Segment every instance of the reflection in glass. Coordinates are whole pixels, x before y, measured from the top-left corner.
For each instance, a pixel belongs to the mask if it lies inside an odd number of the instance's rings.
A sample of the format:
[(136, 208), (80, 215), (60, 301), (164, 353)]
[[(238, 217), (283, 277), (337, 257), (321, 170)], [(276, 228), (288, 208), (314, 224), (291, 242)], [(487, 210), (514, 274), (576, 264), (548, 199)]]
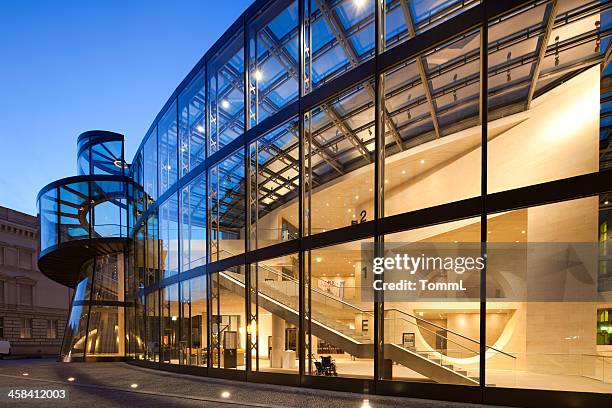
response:
[(125, 353), (124, 347), (125, 343), (124, 326), (124, 308), (116, 306), (100, 306), (92, 305), (91, 309), (87, 342), (87, 356), (123, 356)]

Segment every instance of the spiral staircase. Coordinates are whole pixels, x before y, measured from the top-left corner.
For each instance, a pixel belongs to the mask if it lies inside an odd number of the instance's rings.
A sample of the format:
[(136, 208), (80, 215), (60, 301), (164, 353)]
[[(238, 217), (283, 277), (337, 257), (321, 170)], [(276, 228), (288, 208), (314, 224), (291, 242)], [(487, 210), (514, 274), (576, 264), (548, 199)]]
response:
[(123, 253), (128, 241), (127, 232), (127, 211), (129, 179), (126, 175), (127, 167), (124, 158), (124, 136), (113, 132), (94, 130), (79, 135), (77, 143), (77, 175), (51, 182), (38, 193), (38, 206), (40, 229), (40, 249), (38, 263), (40, 271), (51, 279), (74, 289), (74, 293), (61, 351), (61, 359), (65, 361), (83, 360), (117, 360), (124, 355), (122, 338), (124, 301), (123, 294), (124, 270)]

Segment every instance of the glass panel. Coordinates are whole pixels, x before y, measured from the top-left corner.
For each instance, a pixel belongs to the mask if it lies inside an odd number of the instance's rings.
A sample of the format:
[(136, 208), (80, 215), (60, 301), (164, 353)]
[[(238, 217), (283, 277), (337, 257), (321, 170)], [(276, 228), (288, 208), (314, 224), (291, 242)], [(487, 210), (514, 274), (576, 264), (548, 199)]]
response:
[[(612, 365), (612, 359), (598, 343), (598, 311), (610, 307), (609, 298), (612, 287), (610, 275), (610, 233), (608, 229), (611, 212), (607, 194), (488, 215), (487, 317), (487, 338), (505, 352), (516, 358), (516, 366), (510, 366), (494, 352), (487, 359), (487, 381), (500, 387), (530, 388), (584, 392), (611, 392), (612, 388), (609, 382)], [(489, 321), (491, 315), (505, 322), (505, 326), (499, 327)]]
[(145, 324), (146, 324), (144, 300), (144, 296), (139, 296), (135, 299), (134, 308), (135, 319), (134, 330), (134, 358), (138, 360), (143, 360), (145, 357)]
[(298, 258), (297, 254), (293, 254), (260, 262), (251, 266), (251, 315), (247, 325), (247, 345), (250, 346), (251, 366), (253, 371), (264, 371), (281, 372), (287, 374), (298, 374), (298, 329), (299, 291)]
[(100, 306), (92, 305), (91, 309), (88, 333), (86, 355), (100, 357), (125, 356), (124, 327), (124, 308), (116, 306)]
[[(489, 31), (489, 51), (488, 174), (487, 192), (492, 193), (599, 171), (600, 165), (600, 147), (605, 152), (606, 143), (600, 143), (600, 108), (602, 83), (599, 62), (601, 57), (598, 40), (600, 16), (597, 4), (588, 11), (583, 10), (584, 2), (569, 2), (560, 2), (555, 20), (551, 3), (514, 13), (491, 24)], [(550, 36), (545, 44), (546, 35), (552, 26)], [(536, 36), (527, 33), (543, 33)]]
[(373, 102), (374, 98), (373, 83), (366, 82), (344, 93), (340, 96), (309, 111), (305, 116), (305, 187), (306, 191), (305, 204), (305, 234), (310, 235), (339, 228), (373, 219), (374, 147), (374, 113)]
[(208, 135), (209, 141), (208, 153), (212, 154), (222, 148), (244, 132), (244, 59), (243, 34), (239, 33), (225, 48), (208, 62), (207, 67), (208, 85), (207, 89), (208, 95), (209, 129)]
[(177, 153), (177, 105), (175, 100), (158, 123), (158, 149), (159, 170), (160, 174), (159, 179), (159, 195), (161, 196), (168, 188), (176, 183), (177, 179), (178, 166), (177, 162), (178, 158)]
[(210, 249), (209, 253), (212, 261), (217, 260), (244, 253), (245, 213), (245, 174), (244, 151), (240, 150), (225, 159), (219, 164), (212, 167), (209, 171), (208, 184), (209, 182), (208, 193), (209, 199), (208, 208), (209, 214), (208, 218), (209, 224)]
[(438, 126), (437, 137), (449, 135), (477, 126), (479, 122), (480, 76), (480, 33), (476, 31), (459, 36), (445, 44), (440, 46), (426, 54), (422, 58), (433, 103), (432, 103)]
[(157, 164), (157, 128), (154, 128), (148, 136), (144, 146), (144, 191), (146, 195), (146, 200), (147, 204), (151, 204), (157, 199), (157, 179), (158, 175)]
[(145, 280), (145, 267), (146, 269), (145, 260), (145, 248), (146, 244), (145, 237), (145, 226), (140, 226), (136, 231), (134, 237), (134, 278), (135, 284), (138, 289), (144, 288)]
[(211, 362), (213, 367), (220, 368), (245, 370), (246, 366), (245, 352), (247, 339), (245, 327), (245, 274), (244, 267), (235, 267), (224, 271), (213, 273), (211, 277), (212, 284), (211, 313)]
[(249, 83), (249, 109), (250, 115), (249, 126), (253, 126), (272, 115), (291, 102), (297, 99), (298, 93), (298, 72), (299, 56), (298, 33), (298, 5), (297, 1), (280, 0), (264, 8), (256, 19), (249, 24)]
[(68, 362), (75, 358), (80, 358), (84, 356), (87, 329), (88, 313), (89, 306), (73, 305), (70, 310), (70, 314), (65, 331), (62, 347), (62, 361)]
[(58, 216), (58, 212), (57, 189), (53, 188), (42, 195), (39, 201), (40, 227), (40, 250), (41, 252), (50, 247), (58, 244), (58, 232), (57, 228)]
[(374, 52), (374, 0), (345, 0), (332, 2), (320, 0), (305, 0), (308, 23), (306, 29), (306, 41), (305, 70), (306, 92), (313, 90), (332, 79), (357, 66), (364, 61), (371, 58)]
[(299, 127), (298, 119), (295, 118), (274, 130), (266, 134), (250, 145), (249, 155), (250, 159), (251, 206), (250, 249), (252, 250), (297, 238), (298, 230), (299, 156)]
[(89, 221), (90, 217), (89, 192), (89, 183), (85, 182), (79, 182), (68, 184), (60, 187), (60, 242), (66, 242), (78, 239), (84, 239), (89, 238)]
[(125, 183), (114, 181), (98, 181), (91, 183), (91, 200), (93, 207), (93, 218), (94, 222), (92, 230), (92, 237), (96, 238), (105, 237), (117, 237), (126, 236), (127, 232), (127, 212), (126, 199), (127, 195)]
[(91, 157), (93, 170), (93, 174), (123, 175), (125, 164), (123, 157), (123, 142), (119, 140), (96, 143), (96, 139), (93, 135), (91, 139), (92, 144), (91, 149)]
[(201, 174), (182, 190), (181, 209), (181, 241), (182, 263), (182, 271), (186, 271), (205, 264), (206, 262), (206, 185), (205, 174)]
[(388, 49), (393, 47), (420, 33), (430, 29), (440, 23), (451, 18), (480, 3), (480, 0), (416, 0), (412, 1), (402, 0), (385, 0), (385, 48)]
[(146, 270), (145, 281), (145, 285), (150, 286), (159, 280), (159, 244), (158, 221), (157, 214), (155, 214), (150, 215), (147, 224), (147, 234), (145, 244), (145, 252), (146, 256), (145, 261)]
[(179, 338), (178, 340), (179, 320), (178, 284), (174, 284), (166, 287), (161, 290), (161, 322), (162, 326), (161, 330), (162, 340), (162, 362), (174, 364), (179, 364)]
[(204, 70), (200, 70), (196, 75), (189, 85), (183, 90), (178, 99), (179, 118), (180, 122), (179, 127), (180, 152), (181, 168), (180, 177), (184, 176), (204, 160), (205, 154), (205, 81)]
[(159, 293), (156, 291), (146, 295), (144, 328), (145, 330), (145, 358), (150, 361), (159, 361), (159, 337), (160, 335), (158, 299)]
[(178, 244), (179, 238), (178, 221), (178, 193), (174, 193), (170, 198), (160, 205), (159, 210), (159, 224), (160, 256), (160, 266), (162, 274), (161, 279), (163, 279), (177, 274), (179, 270), (179, 249)]
[[(480, 238), (480, 218), (472, 218), (453, 222), (386, 235), (383, 250), (384, 261), (400, 259), (405, 263), (385, 265), (383, 279), (373, 277), (389, 284), (406, 283), (412, 287), (398, 291), (390, 287), (379, 292), (384, 294), (384, 343), (383, 378), (395, 380), (422, 381), (475, 386), (479, 385), (480, 308), (480, 268), (476, 267), (479, 259), (482, 265)], [(460, 269), (465, 265), (474, 265), (468, 270)], [(504, 356), (511, 365), (514, 360), (509, 356)], [(423, 263), (410, 267), (415, 260)]]
[(124, 301), (124, 258), (123, 254), (112, 254), (103, 256), (96, 257), (95, 263), (94, 284), (92, 295), (92, 300), (109, 301)]
[(187, 365), (202, 366), (207, 366), (207, 347), (208, 341), (207, 318), (207, 291), (206, 276), (199, 277), (182, 282), (181, 293), (181, 323), (180, 362)]
[(362, 244), (371, 243), (372, 239), (346, 243), (309, 251), (306, 255), (306, 275), (309, 282), (304, 282), (310, 310), (306, 315), (306, 374), (315, 375), (366, 378), (372, 379), (374, 374), (374, 325), (372, 288), (362, 278)]
[[(91, 164), (90, 157), (90, 149), (88, 144), (89, 140), (88, 138), (84, 138), (79, 140), (78, 146), (79, 152), (77, 159), (77, 175), (88, 175), (91, 173), (90, 164)], [(88, 147), (82, 147), (86, 145)]]
[(489, 29), (488, 63), (489, 67), (489, 119), (502, 117), (524, 109), (524, 105), (533, 75), (533, 60), (537, 58), (542, 36), (533, 34), (544, 29), (547, 5), (526, 9), (491, 23)]
[(424, 57), (420, 56), (384, 73), (385, 154), (384, 181), (384, 215), (388, 216), (416, 210), (480, 195), (481, 129), (477, 124), (479, 93), (479, 70), (478, 47), (478, 35), (471, 35), (460, 38)]

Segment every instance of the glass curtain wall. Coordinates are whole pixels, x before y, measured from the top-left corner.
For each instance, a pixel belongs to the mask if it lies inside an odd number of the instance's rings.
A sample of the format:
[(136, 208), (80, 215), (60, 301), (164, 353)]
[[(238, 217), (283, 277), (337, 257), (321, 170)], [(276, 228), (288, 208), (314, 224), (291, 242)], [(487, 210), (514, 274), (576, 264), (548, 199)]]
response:
[[(142, 161), (143, 199), (153, 204), (159, 190), (169, 196), (135, 231), (134, 266), (138, 282), (148, 287), (181, 271), (178, 279), (141, 299), (143, 349), (147, 359), (187, 365), (291, 374), (298, 371), (297, 351), (305, 349), (305, 374), (374, 380), (375, 365), (382, 380), (610, 392), (606, 380), (610, 363), (597, 341), (605, 342), (610, 289), (608, 195), (580, 197), (570, 188), (571, 199), (540, 190), (528, 194), (535, 203), (524, 205), (519, 189), (561, 180), (587, 175), (609, 167), (609, 120), (602, 104), (608, 92), (601, 65), (610, 43), (601, 4), (577, 1), (534, 3), (490, 21), (486, 33), (475, 23), (458, 35), (435, 31), (481, 1), (383, 1), (382, 52), (389, 51), (374, 64), (366, 61), (375, 57), (374, 0), (304, 1), (304, 55), (300, 55), (298, 1), (274, 1), (250, 15), (228, 40), (206, 58), (206, 68), (195, 74), (146, 141)], [(487, 275), (473, 274), (464, 278), (465, 290), (420, 299), (387, 297), (376, 312), (364, 250), (382, 239), (384, 255), (426, 247), (447, 251), (479, 250), (483, 242), (490, 254)], [(580, 287), (588, 299), (542, 298), (542, 293), (520, 293), (524, 282), (536, 283), (565, 295)], [(305, 344), (299, 345), (299, 285), (305, 288)], [(381, 358), (374, 362), (374, 314), (379, 313)], [(483, 166), (486, 171), (486, 192), (496, 209), (483, 211)], [(567, 243), (594, 245), (596, 252), (585, 255)], [(449, 275), (439, 267), (427, 279), (442, 283)], [(486, 282), (487, 310), (480, 310), (482, 281)], [(321, 99), (307, 95), (295, 106), (300, 85)], [(412, 40), (417, 52), (397, 57)], [(419, 38), (436, 38), (434, 47), (422, 47)], [(386, 70), (375, 73), (364, 69), (382, 63)], [(296, 252), (304, 244), (302, 271)], [(554, 249), (569, 256), (563, 262), (556, 259)], [(280, 111), (286, 121), (273, 119)], [(188, 178), (175, 187), (178, 176)]]

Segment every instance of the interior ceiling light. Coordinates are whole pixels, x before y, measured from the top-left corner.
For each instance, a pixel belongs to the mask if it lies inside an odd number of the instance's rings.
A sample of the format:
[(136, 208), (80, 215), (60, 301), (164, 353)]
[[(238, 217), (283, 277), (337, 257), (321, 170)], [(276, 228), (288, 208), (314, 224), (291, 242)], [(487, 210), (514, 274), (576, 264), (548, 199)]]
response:
[(366, 2), (366, 0), (353, 0), (356, 7), (356, 8), (360, 9), (364, 7)]
[(262, 71), (258, 69), (254, 71), (254, 77), (256, 80), (257, 81), (261, 81), (263, 77)]
[(420, 161), (420, 164), (424, 164), (425, 162), (424, 158), (423, 160), (422, 158)]
[(204, 127), (200, 124), (196, 126), (198, 127), (196, 128), (198, 132), (203, 133), (204, 131)]
[(230, 104), (228, 100), (224, 99), (223, 99), (221, 103), (221, 106), (225, 109), (229, 108)]

